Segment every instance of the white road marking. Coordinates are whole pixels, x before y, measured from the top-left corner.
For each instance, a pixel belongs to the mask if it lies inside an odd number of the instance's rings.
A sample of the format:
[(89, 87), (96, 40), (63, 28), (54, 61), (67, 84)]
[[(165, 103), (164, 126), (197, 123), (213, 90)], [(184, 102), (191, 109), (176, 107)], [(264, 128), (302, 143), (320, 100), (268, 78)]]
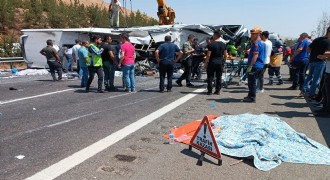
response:
[(45, 96), (56, 94), (60, 93), (75, 90), (73, 89), (68, 89), (64, 90), (58, 91), (42, 94), (34, 96), (27, 97), (23, 98), (15, 99), (6, 101), (2, 101), (1, 100), (0, 105), (9, 104), (11, 103), (25, 100), (32, 99)]
[[(75, 90), (73, 89), (66, 89), (66, 90), (51, 92), (52, 93), (47, 93), (39, 95), (33, 96), (22, 98), (16, 99), (5, 101), (0, 101), (0, 105), (9, 104), (15, 102), (31, 99), (41, 97), (55, 94), (65, 92)], [(136, 93), (137, 92), (132, 92), (134, 93), (129, 93), (117, 95), (118, 96), (113, 96), (106, 98), (101, 99), (99, 100), (110, 99), (114, 98), (128, 95)], [(154, 89), (156, 88), (154, 87), (150, 88), (141, 90), (142, 91)]]
[(185, 96), (175, 101), (152, 113), (142, 118), (120, 130), (110, 135), (87, 147), (58, 162), (26, 179), (27, 180), (43, 180), (54, 179), (59, 176), (65, 173), (86, 160), (109, 147), (119, 141), (150, 123), (179, 106), (183, 104), (197, 95), (196, 93), (201, 93), (206, 89), (197, 89), (192, 93)]
[[(62, 121), (52, 124), (43, 126), (41, 127), (36, 128), (24, 131), (17, 134), (6, 137), (5, 137), (2, 139), (0, 139), (1, 140), (5, 141), (28, 133), (33, 133), (38, 131), (43, 130), (47, 128), (51, 128), (68, 123), (73, 122), (82, 118), (87, 117), (100, 113), (105, 112), (110, 110), (110, 111), (115, 109), (122, 108), (126, 106), (128, 106), (141, 103), (141, 102), (150, 100), (156, 98), (158, 98), (158, 96), (154, 97), (152, 97), (144, 99), (129, 103), (118, 106), (102, 111), (93, 112), (88, 114), (83, 115), (72, 118)], [(120, 94), (119, 97), (121, 96)], [(112, 97), (114, 97), (113, 95)]]

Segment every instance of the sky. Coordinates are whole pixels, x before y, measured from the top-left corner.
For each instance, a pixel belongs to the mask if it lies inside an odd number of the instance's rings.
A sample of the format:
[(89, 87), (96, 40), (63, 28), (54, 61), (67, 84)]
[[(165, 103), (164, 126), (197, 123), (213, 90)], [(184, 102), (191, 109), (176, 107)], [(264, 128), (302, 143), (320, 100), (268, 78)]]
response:
[[(229, 25), (236, 24), (243, 25), (249, 29), (258, 26), (265, 30), (279, 34), (283, 38), (297, 38), (301, 33), (306, 32), (309, 34), (316, 29), (317, 25), (321, 18), (323, 12), (327, 12), (330, 16), (330, 0), (277, 0), (275, 1), (267, 0), (203, 0), (167, 0), (167, 5), (173, 8), (176, 13), (176, 17), (175, 22), (187, 24), (212, 24)], [(139, 10), (154, 18), (158, 19), (157, 14), (158, 7), (157, 0), (125, 0), (127, 9), (131, 9), (131, 4), (133, 11)], [(110, 0), (105, 0), (106, 2), (110, 2)], [(123, 4), (123, 0), (119, 1)]]

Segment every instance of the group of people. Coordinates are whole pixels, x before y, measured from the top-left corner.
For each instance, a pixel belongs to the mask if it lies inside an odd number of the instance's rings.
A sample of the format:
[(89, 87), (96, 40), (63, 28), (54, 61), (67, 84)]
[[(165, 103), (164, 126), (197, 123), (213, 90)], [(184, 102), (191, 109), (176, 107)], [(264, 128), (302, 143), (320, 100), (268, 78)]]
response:
[[(76, 44), (72, 48), (72, 54), (73, 60), (77, 62), (78, 66), (77, 68), (81, 79), (81, 87), (85, 89), (86, 93), (90, 92), (90, 87), (96, 73), (99, 79), (98, 80), (97, 93), (105, 93), (102, 87), (104, 82), (105, 90), (110, 91), (115, 91), (119, 90), (114, 85), (115, 69), (122, 69), (123, 73), (123, 79), (126, 92), (132, 92), (136, 91), (135, 85), (134, 70), (135, 59), (136, 55), (134, 46), (130, 43), (128, 34), (124, 33), (120, 35), (120, 43), (113, 46), (111, 36), (107, 35), (102, 39), (100, 35), (95, 35), (91, 38), (92, 42), (76, 40)], [(40, 51), (42, 55), (46, 56), (50, 71), (53, 81), (58, 81), (62, 80), (62, 70), (63, 66), (57, 50), (54, 48), (52, 40), (46, 40), (47, 46)], [(55, 73), (57, 71), (58, 77), (57, 79)]]
[[(293, 48), (293, 54), (290, 60), (291, 69), (292, 73), (292, 86), (287, 89), (290, 90), (300, 90), (299, 96), (304, 97), (309, 89), (308, 96), (308, 100), (312, 101), (316, 101), (318, 105), (322, 107), (321, 109), (315, 111), (315, 116), (330, 116), (330, 61), (329, 63), (330, 55), (330, 27), (328, 27), (325, 36), (319, 37), (313, 40), (310, 39), (307, 33), (302, 33)], [(305, 76), (307, 70), (308, 72), (307, 79)], [(318, 94), (316, 94), (317, 88), (319, 88)]]
[[(245, 71), (248, 79), (248, 87), (249, 91), (247, 96), (243, 98), (243, 102), (256, 102), (256, 96), (257, 92), (264, 92), (264, 73), (268, 68), (269, 81), (266, 85), (273, 85), (275, 77), (278, 79), (277, 85), (283, 85), (280, 69), (282, 64), (282, 60), (290, 59), (290, 65), (292, 73), (292, 86), (287, 90), (301, 90), (300, 96), (304, 96), (310, 84), (308, 99), (316, 100), (315, 92), (318, 87), (320, 96), (319, 103), (323, 103), (323, 108), (315, 112), (315, 116), (330, 116), (330, 63), (328, 59), (330, 59), (330, 27), (328, 28), (327, 33), (324, 37), (319, 37), (312, 42), (307, 33), (302, 33), (293, 48), (287, 47), (279, 40), (273, 44), (269, 39), (269, 31), (262, 31), (260, 27), (256, 27), (250, 30), (251, 35), (249, 48), (246, 50), (248, 57), (247, 67)], [(196, 53), (196, 46), (194, 46), (195, 36), (191, 34), (183, 45), (181, 49), (171, 42), (171, 36), (165, 36), (165, 43), (160, 46), (155, 52), (157, 62), (159, 62), (160, 72), (160, 80), (159, 91), (164, 93), (164, 81), (167, 74), (167, 91), (171, 91), (174, 63), (181, 61), (184, 68), (184, 73), (176, 82), (178, 86), (182, 86), (182, 82), (185, 78), (187, 87), (195, 86), (190, 82), (193, 58)], [(221, 31), (215, 31), (212, 37), (207, 40), (204, 63), (207, 73), (207, 94), (220, 94), (221, 86), (221, 79), (228, 53), (237, 55), (237, 50), (229, 49), (220, 39), (221, 35)], [(307, 67), (309, 68), (309, 73), (305, 81), (305, 78)], [(212, 91), (215, 86), (215, 92)], [(215, 77), (215, 84), (213, 84)]]
[[(302, 33), (290, 53), (281, 43), (275, 42), (274, 46), (269, 39), (269, 31), (262, 31), (260, 27), (256, 27), (250, 30), (251, 35), (249, 48), (246, 51), (248, 60), (246, 66), (245, 72), (248, 79), (248, 87), (249, 91), (247, 96), (243, 98), (243, 102), (256, 102), (256, 93), (264, 91), (264, 72), (268, 69), (269, 80), (268, 85), (272, 85), (274, 80), (274, 74), (278, 79), (277, 85), (283, 84), (280, 71), (284, 53), (284, 59), (290, 59), (289, 63), (292, 71), (292, 86), (287, 90), (301, 90), (300, 96), (304, 96), (309, 88), (308, 99), (313, 100), (317, 99), (315, 93), (318, 87), (320, 88), (318, 101), (323, 104), (323, 108), (316, 112), (316, 116), (330, 116), (330, 61), (330, 26), (327, 30), (327, 34), (312, 41), (308, 37), (308, 33)], [(191, 83), (191, 76), (201, 72), (195, 71), (203, 60), (207, 75), (207, 94), (220, 94), (222, 75), (224, 70), (224, 66), (229, 54), (235, 54), (221, 39), (222, 31), (215, 31), (212, 37), (207, 39), (207, 45), (202, 48), (193, 34), (190, 34), (181, 49), (173, 43), (170, 36), (165, 36), (165, 42), (158, 47), (155, 52), (155, 57), (159, 65), (160, 77), (159, 92), (165, 92), (165, 78), (167, 75), (167, 82), (166, 91), (172, 92), (172, 82), (175, 63), (180, 62), (184, 68), (184, 72), (179, 79), (175, 81), (178, 86), (183, 86), (181, 81), (185, 80), (187, 88), (195, 86)], [(103, 81), (107, 91), (116, 91), (114, 84), (114, 76), (115, 68), (122, 68), (124, 82), (127, 92), (135, 91), (134, 67), (135, 61), (135, 48), (129, 41), (128, 34), (121, 34), (120, 38), (121, 44), (116, 46), (112, 45), (112, 41), (110, 36), (104, 36), (104, 43), (99, 35), (92, 36), (92, 43), (85, 41), (81, 42), (77, 40), (75, 45), (72, 49), (73, 59), (78, 61), (81, 76), (81, 87), (86, 87), (88, 93), (95, 74), (98, 74), (98, 92), (104, 92), (102, 88)], [(62, 79), (62, 64), (56, 50), (52, 47), (53, 45), (51, 40), (47, 40), (47, 47), (43, 48), (40, 53), (46, 56), (50, 71), (54, 81)], [(309, 72), (307, 78), (304, 77), (308, 66)], [(55, 72), (58, 71), (58, 79), (56, 79)], [(120, 58), (117, 58), (120, 50)]]

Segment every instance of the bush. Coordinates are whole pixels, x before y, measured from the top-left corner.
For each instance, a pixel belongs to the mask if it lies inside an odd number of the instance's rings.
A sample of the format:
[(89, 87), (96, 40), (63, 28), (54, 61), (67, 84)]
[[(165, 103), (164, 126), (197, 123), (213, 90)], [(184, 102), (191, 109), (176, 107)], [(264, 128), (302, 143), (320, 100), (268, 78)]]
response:
[(22, 55), (19, 43), (17, 43), (17, 41), (14, 36), (7, 35), (2, 37), (2, 41), (0, 43), (0, 57), (21, 57)]

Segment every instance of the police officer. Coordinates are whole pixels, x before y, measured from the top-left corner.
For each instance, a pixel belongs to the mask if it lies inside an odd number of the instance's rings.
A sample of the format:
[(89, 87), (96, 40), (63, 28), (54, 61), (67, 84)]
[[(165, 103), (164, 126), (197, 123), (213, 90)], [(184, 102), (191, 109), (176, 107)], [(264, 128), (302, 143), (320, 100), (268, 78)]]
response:
[[(171, 93), (172, 85), (172, 80), (174, 67), (174, 63), (176, 63), (181, 57), (183, 53), (182, 52), (179, 48), (178, 46), (171, 42), (171, 36), (167, 35), (166, 37), (165, 35), (165, 43), (164, 43), (158, 47), (158, 48), (155, 52), (155, 57), (158, 63), (159, 63), (160, 73), (160, 81), (159, 88), (160, 88), (159, 92), (163, 93), (164, 91), (164, 84), (166, 73), (167, 75), (167, 91)], [(175, 58), (177, 52), (178, 53), (180, 54)]]
[(96, 35), (95, 34), (92, 38), (93, 43), (90, 44), (88, 48), (89, 56), (87, 64), (89, 72), (89, 77), (86, 88), (86, 93), (90, 92), (89, 91), (90, 86), (94, 78), (96, 72), (98, 76), (98, 88), (97, 92), (100, 93), (104, 93), (103, 89), (102, 91), (103, 76), (102, 59), (101, 55), (103, 51), (103, 48), (100, 49), (98, 46), (102, 43), (102, 40), (100, 36)]
[(191, 33), (188, 37), (188, 41), (183, 44), (183, 58), (182, 63), (184, 67), (184, 72), (182, 75), (176, 82), (179, 86), (182, 86), (182, 80), (186, 79), (186, 85), (187, 87), (191, 87), (194, 86), (190, 81), (191, 79), (192, 55), (193, 54), (195, 50), (193, 49), (192, 44), (195, 38), (196, 37), (192, 34)]

